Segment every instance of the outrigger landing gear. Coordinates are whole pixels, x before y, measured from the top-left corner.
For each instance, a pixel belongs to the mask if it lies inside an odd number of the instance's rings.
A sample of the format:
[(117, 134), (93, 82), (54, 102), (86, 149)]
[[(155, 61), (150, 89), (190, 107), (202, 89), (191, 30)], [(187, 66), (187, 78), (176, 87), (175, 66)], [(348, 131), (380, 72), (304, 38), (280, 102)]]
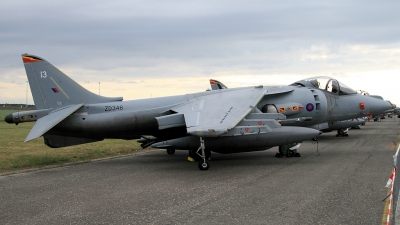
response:
[[(208, 170), (210, 166), (210, 164), (207, 160), (206, 157), (206, 153), (205, 148), (204, 141), (202, 137), (200, 137), (200, 146), (198, 150), (196, 152), (201, 158), (198, 163), (198, 166), (200, 170)], [(201, 150), (201, 156), (199, 152), (199, 151)]]

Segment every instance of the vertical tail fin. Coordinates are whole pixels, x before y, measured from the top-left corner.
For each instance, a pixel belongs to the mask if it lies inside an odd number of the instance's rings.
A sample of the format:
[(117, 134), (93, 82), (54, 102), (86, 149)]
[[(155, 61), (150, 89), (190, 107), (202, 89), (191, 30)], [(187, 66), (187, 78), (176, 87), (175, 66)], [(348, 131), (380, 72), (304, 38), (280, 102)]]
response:
[(227, 89), (229, 88), (225, 86), (222, 82), (212, 79), (210, 79), (210, 83), (212, 90)]
[(37, 109), (57, 108), (63, 106), (74, 104), (86, 103), (99, 103), (115, 101), (122, 101), (122, 97), (112, 98), (104, 97), (93, 93), (84, 88), (70, 78), (47, 61), (39, 57), (33, 55), (23, 54), (22, 58), (32, 93), (35, 105)]

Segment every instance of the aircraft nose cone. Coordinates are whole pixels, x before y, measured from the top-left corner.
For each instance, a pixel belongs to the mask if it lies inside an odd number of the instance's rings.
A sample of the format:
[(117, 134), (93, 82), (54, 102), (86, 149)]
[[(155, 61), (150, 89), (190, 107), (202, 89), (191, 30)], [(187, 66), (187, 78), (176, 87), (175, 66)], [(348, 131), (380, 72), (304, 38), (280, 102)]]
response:
[(13, 123), (13, 121), (12, 114), (10, 114), (6, 116), (4, 120), (5, 120), (5, 122), (9, 123)]
[(382, 100), (374, 98), (373, 98), (368, 99), (368, 100), (370, 104), (370, 112), (373, 114), (377, 114), (382, 113), (388, 110), (392, 109), (392, 105), (389, 102)]

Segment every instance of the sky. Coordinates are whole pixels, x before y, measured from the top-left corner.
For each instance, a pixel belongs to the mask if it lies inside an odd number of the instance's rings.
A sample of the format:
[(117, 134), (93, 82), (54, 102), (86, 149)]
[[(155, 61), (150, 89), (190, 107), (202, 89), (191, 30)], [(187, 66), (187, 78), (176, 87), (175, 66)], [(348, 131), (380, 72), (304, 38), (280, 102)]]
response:
[(90, 91), (112, 97), (122, 96), (126, 100), (150, 98), (200, 92), (210, 88), (209, 79), (217, 79), (229, 87), (264, 85), (288, 85), (296, 81), (313, 76), (330, 76), (357, 90), (363, 90), (373, 95), (378, 95), (400, 106), (399, 84), (400, 64), (400, 1), (343, 0), (331, 1), (282, 1), (194, 0), (190, 1), (176, 0), (123, 0), (107, 1), (103, 0), (87, 1), (14, 0), (0, 2), (0, 103), (34, 103), (31, 95), (21, 57), (23, 53), (33, 54), (45, 59)]

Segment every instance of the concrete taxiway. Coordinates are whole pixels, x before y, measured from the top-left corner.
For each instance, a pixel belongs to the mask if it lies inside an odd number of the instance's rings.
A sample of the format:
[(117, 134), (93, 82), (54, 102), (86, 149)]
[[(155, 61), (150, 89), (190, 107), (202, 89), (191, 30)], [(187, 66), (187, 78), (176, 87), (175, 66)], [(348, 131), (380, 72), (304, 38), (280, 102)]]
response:
[(387, 196), (388, 190), (385, 186), (392, 169), (394, 153), (398, 139), (399, 118), (368, 123), (359, 130), (349, 130), (350, 137), (336, 137), (334, 132), (321, 135), (318, 144), (308, 141), (299, 148), (302, 158), (274, 158), (277, 148), (261, 152), (245, 153), (227, 155), (213, 154), (210, 169), (206, 171), (200, 171), (195, 163), (187, 162), (187, 151), (177, 151), (174, 156), (160, 150), (144, 152), (130, 156), (58, 168), (4, 176), (0, 176), (0, 224), (381, 224), (385, 203), (381, 200)]

